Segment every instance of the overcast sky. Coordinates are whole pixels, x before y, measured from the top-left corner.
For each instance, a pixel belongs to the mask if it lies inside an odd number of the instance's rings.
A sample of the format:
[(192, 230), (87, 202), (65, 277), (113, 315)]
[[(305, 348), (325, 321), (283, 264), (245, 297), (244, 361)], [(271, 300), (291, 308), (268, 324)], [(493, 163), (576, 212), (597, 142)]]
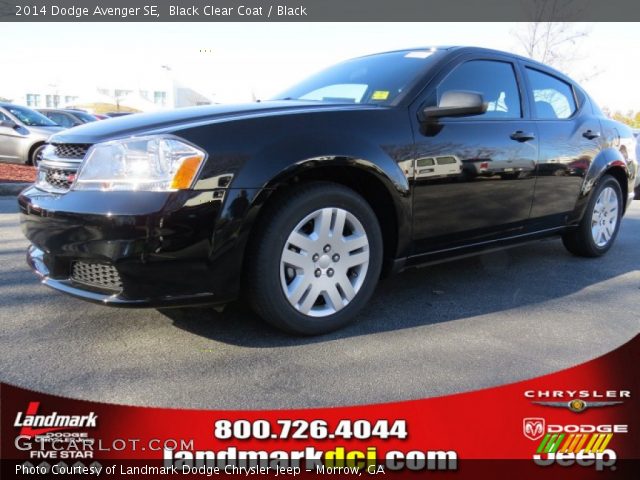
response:
[[(143, 72), (167, 65), (178, 79), (220, 102), (250, 100), (252, 91), (260, 98), (268, 98), (292, 83), (334, 62), (359, 55), (399, 48), (438, 45), (475, 45), (522, 53), (512, 32), (525, 27), (514, 23), (203, 23), (40, 23), (36, 24), (4, 23), (0, 29), (0, 44), (10, 48), (0, 48), (0, 97), (4, 90), (11, 90), (28, 75), (76, 85), (97, 84), (112, 87)], [(579, 60), (573, 63), (566, 73), (580, 80), (595, 71), (602, 72), (582, 84), (600, 105), (624, 112), (640, 108), (640, 23), (598, 23), (586, 25), (591, 32), (577, 47)]]

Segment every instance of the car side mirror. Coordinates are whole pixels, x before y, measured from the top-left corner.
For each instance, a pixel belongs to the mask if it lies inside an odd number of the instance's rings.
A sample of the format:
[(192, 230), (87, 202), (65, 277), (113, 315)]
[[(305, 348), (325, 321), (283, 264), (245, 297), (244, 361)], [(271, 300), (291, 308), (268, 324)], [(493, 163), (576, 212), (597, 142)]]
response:
[(432, 106), (426, 107), (421, 111), (423, 119), (427, 121), (431, 119), (435, 119), (443, 117), (457, 117), (481, 114), (486, 112), (488, 105), (484, 101), (482, 94), (476, 92), (451, 90), (443, 93), (437, 106)]
[(5, 120), (0, 120), (0, 126), (8, 128), (14, 128), (18, 125), (16, 123), (11, 120), (7, 120), (9, 119)]

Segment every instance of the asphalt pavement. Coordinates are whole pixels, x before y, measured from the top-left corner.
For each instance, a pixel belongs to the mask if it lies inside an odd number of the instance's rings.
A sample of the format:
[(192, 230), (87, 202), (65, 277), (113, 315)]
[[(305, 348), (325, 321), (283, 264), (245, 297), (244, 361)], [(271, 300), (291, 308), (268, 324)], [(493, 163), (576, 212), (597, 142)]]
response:
[(369, 306), (354, 325), (333, 334), (314, 338), (298, 338), (285, 335), (266, 325), (242, 304), (232, 304), (222, 314), (203, 308), (187, 310), (122, 310), (87, 303), (41, 286), (25, 264), (26, 241), (19, 228), (15, 198), (1, 198), (0, 203), (0, 380), (11, 384), (70, 397), (132, 405), (226, 409), (281, 408), (361, 404), (420, 398), (479, 389), (534, 377), (581, 363), (614, 349), (640, 332), (640, 201), (635, 201), (624, 221), (616, 244), (603, 259), (584, 259), (571, 256), (556, 239), (412, 271), (382, 282)]

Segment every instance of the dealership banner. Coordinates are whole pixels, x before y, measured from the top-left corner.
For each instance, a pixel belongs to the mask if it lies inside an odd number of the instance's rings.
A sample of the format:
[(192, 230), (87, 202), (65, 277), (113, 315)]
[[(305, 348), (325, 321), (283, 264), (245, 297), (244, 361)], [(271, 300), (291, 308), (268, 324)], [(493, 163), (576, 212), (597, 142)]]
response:
[[(346, 407), (267, 411), (187, 410), (113, 405), (59, 397), (3, 384), (1, 388), (1, 442), (2, 478), (43, 477), (141, 477), (281, 476), (290, 478), (371, 476), (469, 478), (638, 478), (640, 456), (639, 387), (640, 335), (607, 355), (575, 367), (527, 381), (467, 393), (394, 403)], [(350, 381), (349, 374), (343, 373), (345, 384)]]

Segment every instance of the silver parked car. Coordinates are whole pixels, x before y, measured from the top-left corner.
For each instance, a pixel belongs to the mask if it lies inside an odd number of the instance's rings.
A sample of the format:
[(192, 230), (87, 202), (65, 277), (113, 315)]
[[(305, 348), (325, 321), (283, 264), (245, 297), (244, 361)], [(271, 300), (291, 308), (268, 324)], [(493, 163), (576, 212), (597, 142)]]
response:
[(12, 104), (0, 102), (0, 162), (30, 164), (37, 165), (40, 159), (44, 145), (49, 136), (64, 129), (43, 115), (29, 108)]

